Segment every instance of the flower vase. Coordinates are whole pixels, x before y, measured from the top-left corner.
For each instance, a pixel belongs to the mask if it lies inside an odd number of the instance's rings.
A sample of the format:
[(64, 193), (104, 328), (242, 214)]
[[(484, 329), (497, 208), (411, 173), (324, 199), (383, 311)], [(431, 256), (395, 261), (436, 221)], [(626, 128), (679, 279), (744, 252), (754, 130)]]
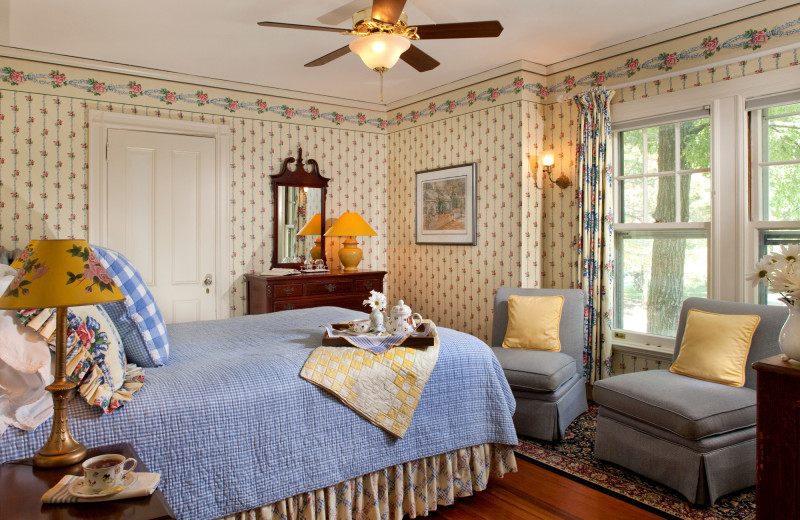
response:
[(800, 308), (796, 307), (793, 302), (781, 297), (779, 300), (786, 304), (789, 309), (789, 315), (780, 332), (778, 343), (781, 351), (785, 357), (796, 361), (800, 361)]
[(370, 321), (370, 331), (378, 333), (379, 332), (385, 332), (386, 330), (384, 324), (384, 315), (381, 309), (376, 307), (371, 312), (369, 317)]

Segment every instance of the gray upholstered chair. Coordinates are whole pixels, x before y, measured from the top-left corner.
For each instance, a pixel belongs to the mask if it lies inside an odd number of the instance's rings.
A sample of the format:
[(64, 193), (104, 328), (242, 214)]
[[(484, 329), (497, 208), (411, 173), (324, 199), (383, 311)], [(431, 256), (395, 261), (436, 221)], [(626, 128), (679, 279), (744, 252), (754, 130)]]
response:
[(594, 458), (615, 463), (674, 489), (694, 504), (712, 504), (721, 496), (754, 485), (756, 470), (756, 374), (751, 365), (757, 360), (779, 354), (778, 335), (788, 313), (785, 307), (767, 306), (691, 298), (685, 301), (681, 311), (676, 338), (676, 347), (673, 360), (677, 358), (684, 331), (688, 309), (694, 309), (721, 314), (758, 314), (761, 320), (754, 334), (746, 364), (745, 387), (739, 388), (700, 380), (672, 373), (667, 370), (652, 370), (615, 376), (595, 383), (593, 387), (593, 398), (599, 406)]
[[(554, 441), (562, 438), (567, 427), (576, 417), (587, 410), (585, 379), (583, 374), (585, 293), (581, 290), (562, 290), (507, 288), (501, 288), (496, 292), (492, 336), (492, 348), (503, 369), (516, 401), (516, 410), (513, 419), (518, 434), (548, 441)], [(560, 352), (527, 350), (502, 348), (508, 322), (508, 298), (511, 294), (527, 296), (565, 296), (559, 328)]]

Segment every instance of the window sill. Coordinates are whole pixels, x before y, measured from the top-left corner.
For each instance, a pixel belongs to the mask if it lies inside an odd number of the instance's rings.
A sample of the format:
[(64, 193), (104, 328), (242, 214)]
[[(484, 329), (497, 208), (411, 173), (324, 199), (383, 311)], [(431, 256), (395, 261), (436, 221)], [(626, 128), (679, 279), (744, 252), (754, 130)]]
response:
[(639, 356), (649, 358), (654, 360), (668, 363), (672, 362), (674, 352), (673, 347), (667, 347), (655, 345), (639, 343), (615, 339), (612, 344), (612, 352), (624, 355)]

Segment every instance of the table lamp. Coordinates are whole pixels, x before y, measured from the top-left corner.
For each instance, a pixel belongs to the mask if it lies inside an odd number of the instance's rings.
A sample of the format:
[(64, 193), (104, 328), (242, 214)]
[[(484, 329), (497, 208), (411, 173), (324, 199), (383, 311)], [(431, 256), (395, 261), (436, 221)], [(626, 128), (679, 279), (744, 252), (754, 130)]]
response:
[(326, 236), (349, 237), (343, 242), (343, 246), (339, 250), (338, 255), (345, 272), (354, 272), (358, 270), (358, 266), (363, 256), (362, 250), (358, 246), (358, 242), (352, 237), (359, 236), (377, 236), (377, 234), (364, 220), (359, 214), (347, 212), (342, 215), (323, 235)]
[(73, 438), (69, 430), (67, 412), (67, 402), (74, 395), (75, 383), (66, 380), (67, 307), (103, 303), (120, 300), (124, 297), (85, 240), (43, 240), (29, 244), (20, 256), (21, 266), (12, 282), (0, 299), (0, 309), (15, 309), (56, 308), (56, 352), (54, 381), (45, 388), (51, 392), (54, 405), (54, 414), (52, 428), (48, 442), (34, 455), (34, 466), (44, 468), (68, 466), (84, 460), (86, 453), (85, 446)]
[(318, 213), (314, 215), (296, 235), (299, 236), (320, 235), (320, 237), (316, 239), (315, 246), (310, 251), (310, 255), (313, 260), (318, 260), (322, 257), (321, 244), (322, 239), (321, 234), (322, 236), (321, 214)]

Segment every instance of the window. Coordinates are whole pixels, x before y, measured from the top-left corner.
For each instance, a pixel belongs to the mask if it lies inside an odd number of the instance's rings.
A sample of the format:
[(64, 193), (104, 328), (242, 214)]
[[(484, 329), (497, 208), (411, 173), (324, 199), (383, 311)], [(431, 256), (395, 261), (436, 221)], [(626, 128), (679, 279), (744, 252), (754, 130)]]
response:
[[(751, 225), (757, 246), (757, 257), (750, 258), (750, 268), (759, 257), (779, 249), (779, 245), (800, 243), (800, 175), (800, 102), (752, 109), (750, 113), (750, 140), (752, 164), (750, 170), (751, 204)], [(757, 289), (759, 303), (779, 304), (778, 299), (780, 295), (767, 292), (767, 288), (760, 284)], [(761, 104), (770, 104), (768, 99)]]
[(711, 145), (709, 116), (696, 118), (696, 110), (694, 118), (671, 122), (655, 122), (650, 125), (621, 130), (616, 133), (616, 153), (615, 183), (617, 202), (615, 233), (615, 318), (614, 328), (654, 336), (675, 337), (681, 304), (689, 296), (708, 296), (709, 235), (711, 216)]

